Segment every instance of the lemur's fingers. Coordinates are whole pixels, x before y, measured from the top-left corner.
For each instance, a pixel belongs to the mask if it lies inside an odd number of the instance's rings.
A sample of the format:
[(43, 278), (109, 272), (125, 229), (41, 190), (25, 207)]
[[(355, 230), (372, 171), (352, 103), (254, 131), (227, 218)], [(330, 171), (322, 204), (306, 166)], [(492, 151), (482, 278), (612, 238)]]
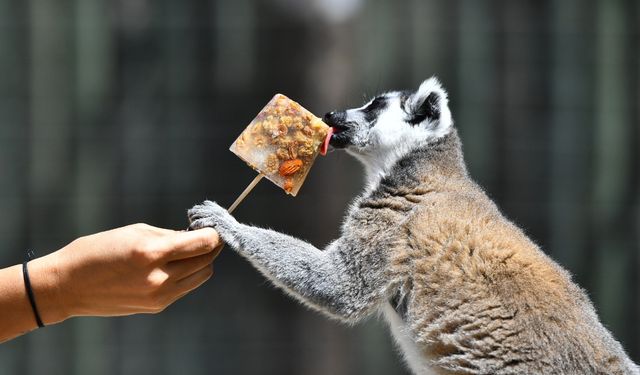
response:
[(190, 230), (195, 230), (203, 228), (210, 227), (215, 228), (216, 224), (214, 221), (209, 218), (202, 218), (204, 219), (199, 219), (192, 221), (189, 227)]
[(205, 201), (203, 204), (197, 205), (188, 211), (189, 220), (191, 224), (190, 228), (195, 229), (205, 227), (217, 227), (221, 225), (233, 223), (235, 220), (226, 210), (215, 202)]
[(207, 200), (203, 204), (197, 205), (188, 210), (187, 214), (188, 214), (189, 221), (192, 222), (202, 218), (208, 216), (207, 211), (206, 204)]
[(188, 216), (191, 222), (193, 221), (211, 216), (222, 212), (226, 213), (226, 210), (218, 205), (217, 203), (207, 200), (202, 203), (203, 204), (196, 205), (189, 210), (188, 211)]

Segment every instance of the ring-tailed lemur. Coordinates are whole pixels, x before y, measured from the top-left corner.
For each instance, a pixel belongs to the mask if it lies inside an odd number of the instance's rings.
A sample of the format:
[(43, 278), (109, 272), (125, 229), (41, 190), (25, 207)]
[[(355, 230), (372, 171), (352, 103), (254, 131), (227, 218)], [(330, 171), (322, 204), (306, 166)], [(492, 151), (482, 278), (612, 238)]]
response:
[(585, 292), (572, 282), (569, 274), (549, 258), (517, 227), (504, 217), (479, 186), (469, 178), (463, 159), (460, 140), (454, 128), (446, 94), (436, 78), (425, 80), (415, 92), (391, 92), (378, 96), (360, 108), (328, 113), (324, 121), (336, 130), (330, 142), (336, 148), (343, 148), (365, 164), (367, 179), (366, 189), (349, 209), (339, 238), (322, 251), (308, 243), (284, 234), (239, 223), (225, 209), (210, 201), (194, 207), (188, 213), (192, 228), (214, 226), (224, 241), (246, 258), (271, 281), (305, 304), (342, 321), (355, 322), (377, 311), (383, 312), (411, 370), (416, 374), (636, 374), (640, 372), (618, 343), (600, 322)]

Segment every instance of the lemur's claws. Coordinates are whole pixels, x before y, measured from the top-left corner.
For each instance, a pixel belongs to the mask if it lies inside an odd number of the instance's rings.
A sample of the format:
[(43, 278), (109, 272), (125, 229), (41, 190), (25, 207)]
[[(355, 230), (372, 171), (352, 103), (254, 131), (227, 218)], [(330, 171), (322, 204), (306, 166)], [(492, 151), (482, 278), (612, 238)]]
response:
[(215, 224), (211, 221), (209, 221), (205, 219), (199, 219), (192, 222), (191, 223), (189, 227), (189, 230), (195, 230), (207, 227), (215, 227)]
[(197, 229), (207, 227), (218, 227), (221, 223), (225, 221), (230, 214), (223, 208), (214, 202), (206, 200), (201, 204), (195, 206), (188, 211), (188, 216), (190, 224), (189, 229)]

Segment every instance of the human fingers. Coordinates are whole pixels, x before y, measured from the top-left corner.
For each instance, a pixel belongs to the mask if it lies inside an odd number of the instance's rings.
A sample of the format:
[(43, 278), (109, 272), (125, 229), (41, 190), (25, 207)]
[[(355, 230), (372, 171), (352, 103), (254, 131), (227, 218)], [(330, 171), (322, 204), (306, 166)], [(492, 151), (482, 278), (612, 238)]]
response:
[(182, 298), (191, 292), (191, 290), (186, 290), (188, 291), (182, 291), (176, 294), (172, 297), (170, 298), (165, 307), (165, 308), (171, 305), (178, 300)]
[(163, 267), (164, 269), (171, 279), (176, 280), (180, 280), (198, 271), (204, 267), (212, 263), (216, 255), (214, 250), (210, 252), (190, 258), (174, 260), (168, 263)]
[(151, 289), (148, 289), (143, 298), (137, 300), (135, 305), (140, 312), (157, 313), (161, 312), (167, 307), (209, 279), (213, 273), (212, 263), (206, 263), (204, 266), (179, 280), (172, 279), (163, 268), (159, 268), (154, 271), (150, 281)]
[(213, 251), (214, 255), (214, 258), (215, 260), (223, 249), (225, 245), (225, 243), (221, 241), (220, 241), (219, 245), (216, 246)]
[(209, 264), (201, 269), (186, 277), (180, 280), (175, 283), (176, 289), (176, 293), (181, 293), (188, 292), (198, 287), (208, 280), (213, 274), (213, 265)]
[[(174, 233), (175, 231), (168, 229), (154, 226), (149, 224), (143, 223), (135, 223), (137, 224), (132, 224), (122, 227), (124, 228), (140, 232), (145, 232), (150, 234), (163, 235)], [(121, 228), (117, 228), (116, 231), (121, 229)]]
[(218, 233), (212, 228), (204, 228), (186, 232), (176, 232), (171, 235), (172, 239), (170, 242), (166, 260), (171, 261), (193, 257), (208, 253), (220, 244), (220, 239)]

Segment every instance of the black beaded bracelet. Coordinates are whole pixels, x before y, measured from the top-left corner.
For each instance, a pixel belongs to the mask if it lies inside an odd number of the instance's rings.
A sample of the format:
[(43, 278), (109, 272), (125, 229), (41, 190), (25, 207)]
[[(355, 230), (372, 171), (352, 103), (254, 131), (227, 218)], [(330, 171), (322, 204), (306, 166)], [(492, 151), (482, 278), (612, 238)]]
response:
[(40, 329), (45, 326), (42, 321), (37, 307), (34, 294), (32, 289), (28, 271), (27, 263), (33, 258), (33, 252), (28, 250), (27, 255), (27, 260), (23, 262), (22, 266), (24, 282), (29, 301), (33, 311), (35, 318), (37, 324)]

